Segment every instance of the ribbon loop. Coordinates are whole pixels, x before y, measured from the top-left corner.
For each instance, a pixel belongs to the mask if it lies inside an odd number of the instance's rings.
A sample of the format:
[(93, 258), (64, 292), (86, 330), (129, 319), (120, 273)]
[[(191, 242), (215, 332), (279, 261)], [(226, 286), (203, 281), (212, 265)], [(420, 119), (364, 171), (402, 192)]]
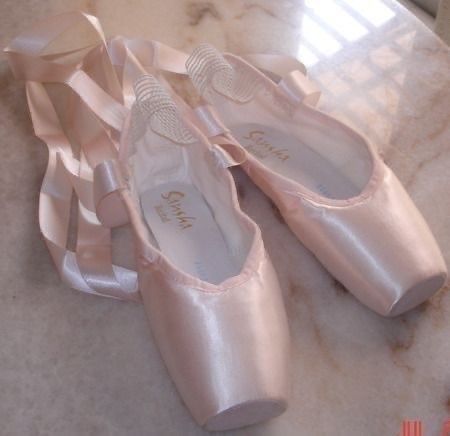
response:
[(232, 139), (227, 135), (225, 136), (220, 136), (216, 137), (211, 140), (212, 144), (212, 152), (215, 157), (216, 161), (219, 166), (223, 168), (227, 168), (240, 165), (247, 159), (247, 153), (243, 147)]
[(280, 79), (293, 71), (299, 71), (305, 75), (306, 75), (306, 69), (303, 63), (302, 63), (297, 59), (291, 56), (274, 54), (249, 54), (241, 56), (241, 57), (263, 72), (276, 82), (279, 82)]
[[(120, 134), (129, 122), (131, 106), (135, 99), (132, 84), (137, 76), (157, 69), (185, 75), (188, 55), (158, 42), (117, 37), (107, 41), (96, 17), (80, 12), (68, 12), (41, 21), (14, 39), (5, 50), (12, 70), (16, 77), (26, 81), (26, 93), (35, 134), (46, 143), (49, 151), (49, 159), (40, 194), (39, 207), (39, 222), (41, 231), (62, 280), (71, 287), (90, 294), (135, 301), (140, 301), (137, 272), (112, 264), (110, 228), (128, 223), (129, 216), (123, 199), (130, 196), (126, 175), (121, 163), (127, 153), (127, 145), (122, 136), (120, 149), (117, 144)], [(276, 82), (293, 99), (310, 104), (316, 103), (319, 93), (306, 81), (304, 65), (291, 57), (274, 55), (251, 55), (244, 57)], [(231, 136), (211, 107), (203, 106), (195, 110), (199, 126), (205, 135), (211, 138), (212, 148), (208, 152), (219, 166), (228, 167), (244, 163), (248, 153)], [(51, 82), (62, 83), (72, 90), (69, 101), (72, 105), (70, 131), (80, 146), (79, 154), (74, 150), (53, 103), (43, 84)], [(80, 23), (87, 23), (96, 33), (96, 43), (44, 54), (45, 50), (65, 32)], [(75, 252), (67, 248), (72, 196), (74, 190), (78, 199), (77, 243)], [(77, 62), (67, 63), (67, 56), (85, 54)], [(175, 134), (183, 134), (184, 142), (188, 143), (191, 139), (185, 131), (177, 130)], [(170, 114), (170, 107), (163, 105), (166, 110), (163, 116)], [(150, 87), (150, 96), (154, 95), (155, 89)], [(159, 120), (155, 114), (154, 125)]]
[[(49, 151), (49, 159), (40, 194), (39, 209), (39, 220), (41, 231), (62, 280), (71, 287), (87, 293), (126, 300), (140, 301), (137, 272), (112, 264), (111, 241), (110, 229), (100, 223), (95, 212), (97, 208), (115, 211), (106, 215), (105, 224), (116, 225), (120, 222), (127, 222), (114, 197), (118, 190), (109, 192), (113, 187), (118, 188), (122, 186), (118, 176), (106, 161), (104, 172), (99, 167), (100, 180), (104, 183), (97, 182), (100, 199), (96, 205), (94, 194), (94, 180), (93, 167), (99, 163), (117, 156), (117, 147), (111, 135), (102, 122), (118, 131), (122, 129), (123, 120), (129, 111), (110, 95), (117, 95), (117, 77), (108, 56), (102, 71), (90, 70), (90, 76), (83, 69), (91, 67), (90, 63), (107, 54), (105, 39), (96, 18), (82, 13), (68, 13), (45, 20), (15, 39), (5, 51), (16, 77), (26, 80), (27, 99), (35, 133), (46, 143)], [(58, 54), (41, 56), (42, 51), (64, 31), (81, 21), (86, 21), (93, 26), (100, 41), (78, 64), (58, 64)], [(75, 158), (71, 143), (62, 127), (54, 106), (44, 86), (43, 82), (56, 82), (67, 84), (79, 96), (73, 100), (73, 120), (71, 128), (81, 145), (80, 160)], [(67, 248), (72, 194), (74, 189), (78, 198), (77, 243), (75, 253)], [(91, 76), (105, 79), (105, 91)], [(106, 177), (109, 173), (111, 184), (106, 185)], [(90, 109), (92, 115), (86, 113), (86, 107)], [(79, 47), (71, 52), (76, 52), (83, 49)], [(64, 56), (68, 51), (58, 53)]]
[(196, 107), (194, 111), (198, 125), (200, 129), (208, 138), (227, 133), (230, 131), (221, 121), (219, 117), (214, 109), (211, 105), (206, 104)]
[(307, 71), (303, 63), (292, 57), (283, 55), (259, 54), (245, 55), (241, 57), (246, 60), (261, 71), (278, 84), (279, 88), (296, 104), (301, 102), (312, 106), (316, 106), (320, 97), (320, 92), (317, 86), (307, 76)]
[(95, 208), (98, 219), (104, 226), (110, 228), (123, 225), (128, 223), (129, 219), (128, 213), (120, 194), (120, 190), (127, 189), (127, 184), (117, 161), (118, 160), (109, 160), (101, 163), (94, 168), (94, 188)]
[(303, 102), (312, 106), (316, 106), (320, 97), (320, 92), (316, 85), (303, 74), (299, 71), (294, 71), (282, 78), (278, 85), (281, 90), (295, 103)]

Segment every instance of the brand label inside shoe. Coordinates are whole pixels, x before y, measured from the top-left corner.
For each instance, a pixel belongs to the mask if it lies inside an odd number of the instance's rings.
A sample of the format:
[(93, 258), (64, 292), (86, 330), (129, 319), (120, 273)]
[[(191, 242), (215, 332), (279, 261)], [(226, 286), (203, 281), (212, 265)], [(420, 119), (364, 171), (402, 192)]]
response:
[(163, 223), (174, 221), (181, 230), (185, 230), (192, 227), (196, 218), (188, 215), (183, 206), (183, 200), (185, 197), (185, 193), (178, 191), (169, 191), (161, 194), (162, 203), (156, 206), (155, 209), (160, 218)]
[(267, 139), (264, 131), (258, 130), (253, 130), (248, 133), (241, 138), (244, 140), (242, 145), (251, 153), (260, 159), (264, 159), (270, 156), (278, 159), (283, 162), (289, 159), (290, 157), (287, 149), (280, 148), (274, 145), (270, 142)]
[[(358, 162), (359, 158), (345, 158), (337, 152), (331, 152), (326, 148), (329, 140), (323, 136), (327, 132), (321, 132), (311, 129), (298, 133), (280, 130), (261, 124), (251, 123), (232, 126), (231, 133), (248, 152), (263, 162), (266, 167), (277, 173), (302, 185), (308, 189), (327, 198), (336, 199), (347, 199), (361, 192), (361, 186), (354, 182), (350, 174), (350, 166), (360, 172), (363, 171), (359, 165), (365, 165), (365, 162)], [(369, 166), (366, 171), (371, 171)], [(322, 142), (326, 147), (322, 148)]]
[(235, 263), (232, 253), (209, 205), (199, 190), (191, 184), (176, 181), (160, 184), (143, 192), (140, 197), (140, 204), (147, 224), (160, 251), (171, 260), (176, 267), (207, 282), (218, 284), (227, 278), (238, 274), (240, 265)]

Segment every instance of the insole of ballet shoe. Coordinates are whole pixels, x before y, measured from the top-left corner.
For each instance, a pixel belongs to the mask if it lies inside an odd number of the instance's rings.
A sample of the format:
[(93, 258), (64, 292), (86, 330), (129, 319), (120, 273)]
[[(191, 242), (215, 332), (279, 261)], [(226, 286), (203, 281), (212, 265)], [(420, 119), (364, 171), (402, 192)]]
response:
[(181, 270), (209, 283), (218, 284), (228, 278), (237, 274), (231, 253), (223, 236), (222, 232), (211, 211), (204, 197), (193, 185), (179, 182), (171, 182), (160, 185), (144, 192), (140, 197), (141, 207), (146, 221), (160, 247), (161, 251)]
[(268, 126), (253, 124), (242, 124), (231, 127), (231, 132), (234, 136), (246, 150), (258, 159), (271, 170), (297, 182), (316, 193), (332, 199), (346, 199), (358, 195), (361, 190), (329, 161), (297, 138)]

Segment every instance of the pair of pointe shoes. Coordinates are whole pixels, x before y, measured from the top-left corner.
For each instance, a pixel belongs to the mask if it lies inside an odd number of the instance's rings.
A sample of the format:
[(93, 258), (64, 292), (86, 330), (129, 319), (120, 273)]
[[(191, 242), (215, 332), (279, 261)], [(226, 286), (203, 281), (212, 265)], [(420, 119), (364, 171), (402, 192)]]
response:
[[(93, 198), (83, 200), (83, 186), (88, 186), (89, 180), (71, 169), (72, 159), (58, 149), (50, 160), (48, 172), (66, 171), (85, 211), (93, 211), (105, 228), (130, 222), (135, 234), (138, 277), (113, 267), (119, 284), (115, 292), (109, 292), (88, 262), (96, 257), (57, 251), (49, 228), (42, 229), (62, 276), (72, 286), (88, 292), (143, 301), (160, 352), (180, 394), (196, 421), (208, 430), (225, 430), (261, 422), (281, 414), (288, 405), (290, 335), (277, 275), (264, 248), (259, 227), (239, 208), (235, 184), (228, 168), (238, 164), (275, 204), (294, 234), (341, 283), (364, 304), (383, 316), (396, 316), (419, 305), (442, 287), (448, 274), (440, 250), (424, 219), (392, 171), (385, 165), (367, 139), (347, 125), (313, 107), (319, 96), (304, 76), (305, 70), (291, 70), (296, 61), (247, 58), (221, 53), (207, 44), (199, 47), (188, 57), (158, 43), (116, 37), (87, 54), (82, 64), (66, 72), (26, 42), (43, 34), (35, 31), (12, 43), (7, 50), (15, 75), (28, 80), (27, 92), (36, 133), (48, 143), (52, 154), (56, 123), (38, 115), (48, 98), (31, 81), (58, 82), (68, 85), (80, 97), (76, 104), (84, 110), (86, 105), (103, 124), (77, 122), (96, 132), (107, 133), (100, 142), (94, 133), (84, 140), (85, 170), (92, 173)], [(193, 110), (172, 90), (159, 69), (188, 74), (204, 103)], [(96, 56), (107, 56), (116, 76), (107, 81), (95, 70)], [(80, 17), (97, 26), (96, 18), (82, 14), (53, 20), (50, 27), (62, 28)], [(108, 139), (119, 144), (117, 156), (103, 156), (100, 145)], [(122, 97), (107, 89), (114, 80), (121, 85)], [(79, 274), (86, 281), (79, 285), (73, 277)], [(41, 207), (56, 199), (41, 198)], [(105, 97), (105, 89), (113, 96), (114, 102)], [(97, 75), (103, 89), (95, 87)], [(273, 72), (288, 72), (283, 78)]]

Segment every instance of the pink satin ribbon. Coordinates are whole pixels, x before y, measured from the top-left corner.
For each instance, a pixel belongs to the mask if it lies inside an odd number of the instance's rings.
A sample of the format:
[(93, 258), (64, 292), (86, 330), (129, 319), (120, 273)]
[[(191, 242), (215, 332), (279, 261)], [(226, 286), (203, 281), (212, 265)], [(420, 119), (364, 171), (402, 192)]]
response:
[[(119, 146), (119, 138), (134, 98), (133, 83), (136, 78), (148, 71), (163, 70), (186, 75), (185, 63), (188, 55), (157, 42), (119, 37), (107, 41), (96, 17), (80, 12), (68, 12), (42, 21), (15, 38), (5, 50), (15, 76), (26, 81), (26, 93), (35, 134), (47, 144), (49, 155), (48, 164), (40, 192), (39, 217), (40, 228), (61, 278), (68, 286), (83, 292), (125, 300), (141, 301), (137, 272), (112, 264), (110, 228), (129, 221), (118, 191), (128, 189), (118, 161), (125, 159), (127, 154)], [(304, 66), (293, 58), (274, 55), (247, 55), (247, 59), (270, 76), (290, 96), (298, 102), (318, 92), (306, 78)], [(81, 147), (78, 160), (44, 84), (53, 82), (66, 85), (74, 92), (71, 125), (74, 134)], [(98, 42), (93, 46), (82, 46), (68, 51), (44, 54), (44, 50), (69, 28), (82, 23), (88, 24), (95, 32)], [(72, 192), (74, 191), (78, 199), (77, 241), (75, 252), (67, 249)], [(241, 163), (231, 159), (226, 147), (240, 147), (218, 138), (215, 142), (221, 149), (218, 157), (226, 167)], [(65, 64), (56, 62), (68, 54), (80, 53), (89, 50), (79, 63)], [(208, 118), (205, 133), (209, 136), (219, 135), (225, 126), (218, 126)]]

